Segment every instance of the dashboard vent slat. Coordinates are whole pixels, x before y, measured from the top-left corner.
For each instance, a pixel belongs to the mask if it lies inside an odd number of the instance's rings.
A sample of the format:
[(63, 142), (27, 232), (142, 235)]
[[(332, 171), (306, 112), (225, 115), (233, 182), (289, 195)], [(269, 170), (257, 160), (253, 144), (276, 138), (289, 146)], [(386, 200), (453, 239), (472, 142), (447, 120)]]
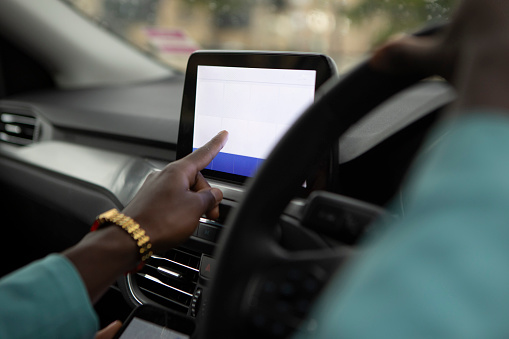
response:
[(161, 256), (153, 255), (147, 262), (145, 266), (135, 275), (134, 279), (137, 285), (146, 297), (166, 307), (171, 308), (179, 312), (187, 313), (188, 309), (191, 305), (192, 298), (199, 278), (200, 255), (181, 249), (174, 249)]
[(31, 116), (15, 113), (0, 112), (0, 141), (21, 146), (25, 146), (33, 143), (36, 135), (37, 119)]

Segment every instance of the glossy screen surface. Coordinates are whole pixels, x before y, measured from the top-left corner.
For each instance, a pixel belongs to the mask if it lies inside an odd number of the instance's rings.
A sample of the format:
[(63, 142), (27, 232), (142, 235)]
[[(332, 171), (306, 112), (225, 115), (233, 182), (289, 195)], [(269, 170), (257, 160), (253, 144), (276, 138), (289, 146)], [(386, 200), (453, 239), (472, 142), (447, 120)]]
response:
[(316, 78), (316, 70), (277, 69), (215, 66), (198, 66), (196, 88), (195, 116), (193, 136), (193, 150), (203, 145), (221, 130), (227, 130), (229, 134), (228, 142), (221, 152), (206, 169), (243, 176), (253, 176), (257, 169), (281, 137), (306, 108), (314, 101)]

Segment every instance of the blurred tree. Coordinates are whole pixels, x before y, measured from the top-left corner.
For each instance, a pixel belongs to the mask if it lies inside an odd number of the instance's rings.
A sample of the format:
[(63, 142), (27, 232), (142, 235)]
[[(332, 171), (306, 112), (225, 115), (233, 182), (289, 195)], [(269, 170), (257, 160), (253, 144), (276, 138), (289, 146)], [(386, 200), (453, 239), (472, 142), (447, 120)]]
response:
[(133, 21), (152, 22), (154, 21), (159, 0), (132, 0), (128, 2), (119, 0), (103, 0), (104, 16), (110, 21)]
[(219, 28), (239, 28), (248, 26), (250, 21), (251, 8), (256, 2), (256, 0), (245, 0), (241, 1), (237, 0), (185, 0), (188, 5), (206, 5), (213, 14), (213, 21), (215, 26)]
[(386, 26), (380, 30), (378, 34), (373, 37), (373, 43), (377, 44), (385, 40), (393, 34), (401, 32), (407, 32), (418, 28), (426, 23), (441, 22), (449, 18), (451, 12), (458, 0), (360, 0), (357, 4), (353, 5), (346, 13), (353, 23), (364, 23), (378, 17), (382, 17), (386, 19)]

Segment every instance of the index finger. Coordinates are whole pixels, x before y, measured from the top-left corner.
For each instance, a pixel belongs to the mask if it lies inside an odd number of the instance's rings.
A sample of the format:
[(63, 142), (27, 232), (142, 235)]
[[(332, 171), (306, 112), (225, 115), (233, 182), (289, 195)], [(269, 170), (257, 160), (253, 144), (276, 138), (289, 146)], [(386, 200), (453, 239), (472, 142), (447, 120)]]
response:
[(208, 142), (203, 146), (199, 148), (185, 158), (186, 163), (188, 161), (194, 165), (197, 172), (205, 168), (209, 164), (225, 145), (228, 138), (228, 131), (223, 130), (215, 136)]

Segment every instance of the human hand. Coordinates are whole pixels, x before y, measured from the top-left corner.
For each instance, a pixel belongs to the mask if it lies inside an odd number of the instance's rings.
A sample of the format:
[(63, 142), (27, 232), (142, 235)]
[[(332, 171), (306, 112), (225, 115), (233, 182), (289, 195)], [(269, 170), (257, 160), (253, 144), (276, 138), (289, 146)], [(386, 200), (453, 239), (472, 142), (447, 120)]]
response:
[(424, 76), (441, 75), (457, 87), (459, 96), (456, 108), (465, 109), (476, 107), (487, 107), (509, 109), (509, 98), (507, 94), (509, 89), (509, 65), (508, 61), (509, 51), (509, 2), (497, 0), (464, 0), (460, 4), (450, 23), (441, 33), (427, 37), (416, 37), (410, 36), (387, 43), (376, 51), (370, 61), (371, 66), (380, 71), (395, 74), (420, 74)]
[[(218, 206), (222, 198), (222, 191), (210, 187), (199, 171), (206, 167), (219, 152), (227, 141), (228, 133), (223, 130), (205, 145), (186, 157), (170, 164), (163, 170), (148, 177), (140, 190), (124, 210), (123, 213), (138, 222), (148, 235), (152, 244), (152, 248), (155, 252), (169, 249), (183, 242), (191, 235), (198, 224), (200, 216), (206, 213), (209, 218), (217, 218), (219, 214)], [(119, 275), (135, 267), (139, 260), (139, 250), (130, 235), (119, 227), (109, 226), (88, 234), (77, 244), (63, 252), (80, 273), (92, 302), (96, 301)]]
[(187, 239), (193, 232), (198, 223), (200, 216), (206, 214), (208, 218), (215, 219), (219, 217), (219, 210), (218, 206), (223, 196), (219, 189), (211, 188), (199, 171), (206, 167), (225, 145), (228, 135), (227, 131), (222, 131), (204, 146), (184, 158), (170, 164), (160, 172), (151, 174), (147, 179), (140, 190), (122, 213), (131, 217), (140, 224), (150, 237), (154, 251), (163, 250), (176, 246)]
[(97, 332), (95, 339), (112, 339), (122, 326), (122, 322), (121, 322), (117, 320), (113, 322), (103, 329)]

